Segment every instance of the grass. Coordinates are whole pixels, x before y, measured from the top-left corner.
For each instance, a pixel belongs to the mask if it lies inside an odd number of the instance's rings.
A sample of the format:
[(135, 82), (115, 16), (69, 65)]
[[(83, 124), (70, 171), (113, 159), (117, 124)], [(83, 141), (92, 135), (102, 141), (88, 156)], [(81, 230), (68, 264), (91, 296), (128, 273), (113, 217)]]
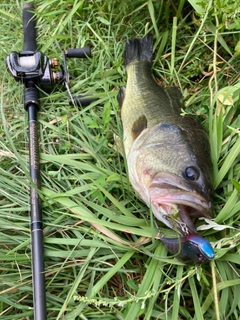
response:
[[(240, 288), (239, 227), (240, 219), (239, 182), (240, 168), (239, 157), (240, 147), (239, 126), (239, 49), (240, 33), (238, 1), (199, 1), (194, 0), (168, 1), (71, 1), (39, 0), (35, 2), (38, 20), (38, 47), (50, 57), (60, 57), (62, 49), (91, 45), (93, 57), (86, 60), (68, 60), (69, 70), (72, 75), (71, 94), (90, 94), (99, 96), (100, 100), (83, 109), (68, 104), (67, 93), (56, 89), (50, 94), (42, 94), (39, 116), (39, 138), (41, 157), (42, 188), (40, 192), (43, 207), (45, 246), (45, 264), (47, 295), (48, 319), (127, 319), (197, 319), (239, 319), (240, 305), (238, 293)], [(115, 133), (121, 136), (121, 124), (116, 97), (119, 87), (127, 82), (122, 59), (126, 38), (143, 36), (147, 32), (152, 32), (155, 40), (154, 75), (165, 85), (176, 85), (182, 89), (187, 107), (182, 112), (197, 115), (209, 133), (212, 156), (215, 194), (214, 211), (215, 220), (207, 222), (199, 232), (211, 241), (216, 253), (215, 261), (200, 267), (185, 266), (167, 253), (165, 248), (155, 236), (157, 231), (151, 220), (149, 210), (136, 196), (128, 180), (124, 159), (118, 152), (113, 137)], [(1, 319), (33, 319), (29, 211), (28, 144), (27, 116), (22, 105), (23, 87), (11, 78), (6, 70), (4, 58), (12, 51), (21, 51), (23, 42), (21, 13), (23, 1), (2, 1), (0, 6), (1, 50), (1, 62), (0, 179), (0, 311)], [(160, 230), (168, 235), (173, 232), (163, 225)]]

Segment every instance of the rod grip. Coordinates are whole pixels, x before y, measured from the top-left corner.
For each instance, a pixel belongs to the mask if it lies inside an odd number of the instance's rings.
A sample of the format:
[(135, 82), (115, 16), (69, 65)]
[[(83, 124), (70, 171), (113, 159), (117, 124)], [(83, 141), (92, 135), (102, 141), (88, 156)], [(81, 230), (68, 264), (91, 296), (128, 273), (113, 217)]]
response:
[(27, 3), (23, 5), (22, 19), (23, 19), (24, 39), (24, 51), (36, 51), (37, 47), (36, 34), (36, 20), (33, 12), (30, 12), (33, 10), (33, 6), (31, 4)]
[(89, 47), (82, 47), (84, 48), (69, 49), (65, 50), (65, 55), (69, 58), (84, 58), (91, 57), (91, 48)]

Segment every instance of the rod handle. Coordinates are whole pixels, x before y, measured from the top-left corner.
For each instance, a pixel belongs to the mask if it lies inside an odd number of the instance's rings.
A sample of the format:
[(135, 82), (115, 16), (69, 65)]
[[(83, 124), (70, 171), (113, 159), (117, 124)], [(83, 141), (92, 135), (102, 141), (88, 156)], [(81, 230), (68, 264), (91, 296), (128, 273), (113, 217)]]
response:
[(23, 5), (22, 19), (23, 19), (24, 39), (24, 51), (36, 51), (37, 47), (36, 34), (36, 20), (33, 12), (30, 12), (33, 10), (33, 6), (31, 4), (27, 3)]

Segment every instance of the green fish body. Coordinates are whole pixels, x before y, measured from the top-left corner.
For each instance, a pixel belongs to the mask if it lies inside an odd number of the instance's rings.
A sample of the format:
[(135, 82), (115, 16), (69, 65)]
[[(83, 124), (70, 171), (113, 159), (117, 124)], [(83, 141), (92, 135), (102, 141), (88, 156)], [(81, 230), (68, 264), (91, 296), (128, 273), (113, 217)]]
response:
[(157, 84), (151, 73), (153, 48), (153, 42), (151, 34), (141, 39), (131, 39), (126, 42), (125, 62), (128, 78), (126, 88), (121, 88), (118, 95), (118, 101), (120, 105), (124, 136), (124, 145), (128, 168), (130, 182), (143, 201), (150, 207), (156, 218), (181, 234), (196, 233), (193, 219), (201, 217), (211, 217), (213, 193), (209, 141), (207, 135), (199, 121), (191, 115), (180, 116), (180, 112), (183, 107), (182, 96), (178, 88), (164, 88)]

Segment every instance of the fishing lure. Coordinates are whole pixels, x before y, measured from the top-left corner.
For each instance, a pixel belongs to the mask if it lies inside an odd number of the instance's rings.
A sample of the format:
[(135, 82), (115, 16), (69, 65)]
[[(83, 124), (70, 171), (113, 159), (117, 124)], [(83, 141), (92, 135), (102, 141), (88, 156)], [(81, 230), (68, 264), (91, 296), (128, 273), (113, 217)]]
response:
[(212, 247), (208, 240), (197, 234), (192, 234), (190, 233), (178, 238), (166, 238), (162, 237), (161, 240), (168, 250), (173, 254), (181, 261), (187, 264), (201, 264), (209, 261), (214, 258), (214, 252)]

